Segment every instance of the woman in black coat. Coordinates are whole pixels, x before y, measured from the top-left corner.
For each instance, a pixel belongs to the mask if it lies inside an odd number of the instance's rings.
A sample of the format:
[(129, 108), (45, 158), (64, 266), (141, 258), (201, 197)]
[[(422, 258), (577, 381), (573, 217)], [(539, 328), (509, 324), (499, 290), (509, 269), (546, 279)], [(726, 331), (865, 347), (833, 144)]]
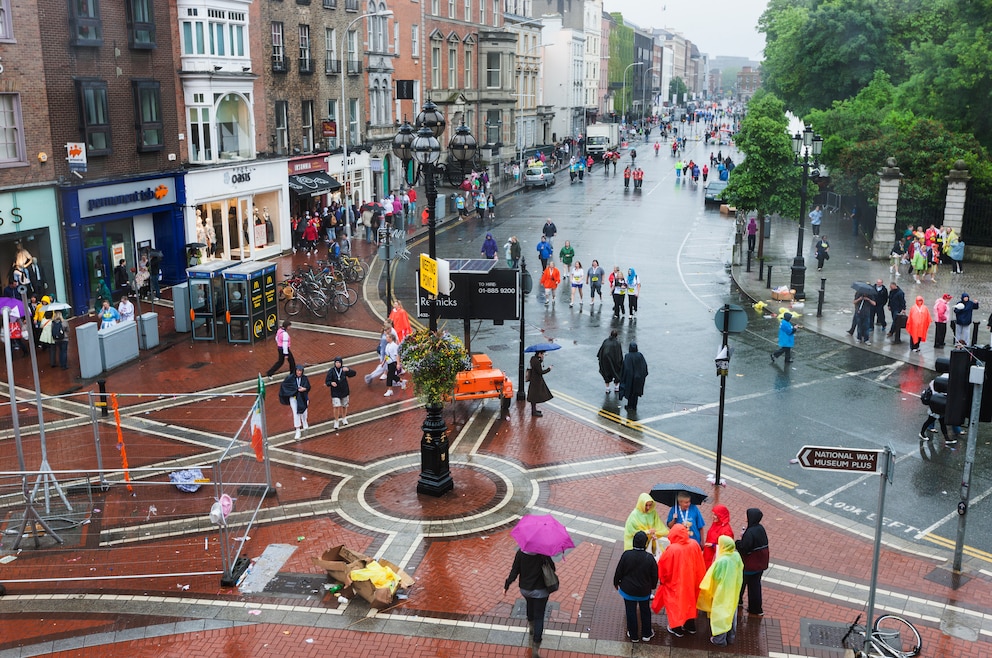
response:
[(644, 394), (644, 388), (645, 380), (648, 374), (648, 368), (644, 356), (640, 353), (636, 342), (631, 342), (628, 354), (624, 357), (620, 377), (620, 386), (618, 395), (620, 399), (627, 398), (629, 403), (624, 408), (630, 411), (636, 411), (638, 398)]
[(532, 553), (527, 553), (518, 549), (515, 555), (511, 571), (505, 582), (504, 591), (508, 591), (511, 584), (519, 578), (519, 586), (521, 594), (525, 599), (527, 620), (532, 624), (532, 636), (535, 644), (540, 644), (543, 638), (544, 622), (547, 603), (550, 593), (545, 584), (543, 573), (544, 564), (550, 564), (551, 570), (555, 571), (554, 563), (550, 557)]
[(531, 403), (532, 415), (538, 417), (543, 416), (543, 412), (537, 409), (537, 404), (551, 400), (553, 396), (544, 379), (544, 375), (551, 371), (551, 366), (545, 369), (543, 366), (544, 352), (537, 352), (531, 357), (530, 364), (530, 385), (527, 392), (527, 401)]
[(613, 328), (608, 338), (604, 340), (597, 354), (600, 373), (604, 380), (607, 394), (612, 392), (614, 383), (619, 387), (620, 377), (623, 361), (623, 354), (617, 330)]
[(303, 431), (308, 429), (308, 416), (307, 412), (309, 399), (310, 385), (308, 377), (303, 374), (304, 368), (303, 364), (297, 364), (293, 373), (287, 376), (280, 386), (279, 393), (279, 399), (282, 404), (291, 406), (295, 431), (295, 439), (300, 441)]
[(762, 574), (769, 567), (769, 557), (768, 536), (760, 522), (764, 516), (759, 508), (750, 508), (746, 510), (747, 525), (741, 537), (736, 543), (738, 552), (741, 556), (744, 564), (743, 586), (741, 591), (740, 600), (742, 605), (745, 589), (748, 594), (748, 613), (757, 616), (763, 615), (763, 605), (761, 583)]

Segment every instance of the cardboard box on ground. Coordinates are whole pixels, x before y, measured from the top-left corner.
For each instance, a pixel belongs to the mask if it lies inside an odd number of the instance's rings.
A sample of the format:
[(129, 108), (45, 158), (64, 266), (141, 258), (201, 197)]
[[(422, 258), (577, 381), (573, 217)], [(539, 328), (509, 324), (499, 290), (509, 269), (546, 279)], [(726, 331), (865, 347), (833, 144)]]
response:
[[(391, 605), (398, 589), (407, 589), (415, 584), (415, 580), (394, 564), (384, 559), (375, 560), (369, 556), (350, 550), (341, 544), (327, 549), (319, 558), (313, 557), (314, 564), (327, 572), (328, 577), (343, 584), (344, 588), (340, 594), (349, 598), (358, 595), (369, 603), (372, 608), (383, 609)], [(397, 577), (391, 587), (377, 587), (369, 580), (352, 580), (351, 573), (357, 570), (365, 569), (372, 561), (394, 572)]]
[(782, 301), (792, 301), (794, 298), (795, 290), (781, 291), (774, 290), (770, 293), (773, 300)]

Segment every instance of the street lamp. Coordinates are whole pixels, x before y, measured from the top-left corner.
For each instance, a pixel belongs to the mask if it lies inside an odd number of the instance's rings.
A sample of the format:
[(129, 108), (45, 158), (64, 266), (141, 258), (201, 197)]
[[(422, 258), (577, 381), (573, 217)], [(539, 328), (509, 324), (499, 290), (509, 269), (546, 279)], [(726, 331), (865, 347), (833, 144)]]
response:
[[(437, 190), (435, 180), (435, 166), (438, 162), (441, 150), (439, 139), (446, 127), (446, 121), (432, 100), (427, 100), (415, 121), (418, 130), (414, 133), (412, 128), (405, 120), (393, 142), (393, 153), (405, 166), (411, 159), (417, 161), (424, 176), (427, 196), (429, 251), (430, 258), (436, 261), (436, 216)], [(449, 460), (449, 447), (446, 425), (441, 412), (441, 404), (427, 404), (427, 416), (422, 426), (421, 453), (421, 472), (416, 492), (439, 497), (453, 488)], [(463, 123), (456, 131), (448, 146), (450, 157), (461, 162), (471, 161), (475, 156), (477, 144), (468, 127)], [(429, 327), (431, 332), (437, 332), (437, 313), (436, 300), (432, 300), (429, 309)]]
[(792, 267), (790, 287), (795, 290), (795, 300), (804, 300), (805, 270), (803, 246), (804, 238), (804, 230), (807, 202), (807, 192), (810, 166), (819, 166), (818, 158), (822, 150), (823, 139), (819, 134), (815, 134), (811, 126), (806, 125), (802, 133), (796, 133), (792, 138), (792, 146), (795, 156), (794, 165), (802, 167), (801, 200), (797, 248), (797, 252)]
[(626, 106), (627, 102), (626, 95), (626, 79), (627, 71), (631, 68), (635, 66), (642, 66), (644, 62), (635, 62), (630, 64), (624, 69), (623, 76), (622, 106), (622, 122), (625, 122), (626, 118)]
[(346, 102), (345, 91), (348, 72), (347, 67), (343, 65), (341, 54), (342, 45), (353, 25), (359, 21), (369, 17), (386, 18), (393, 16), (393, 10), (388, 10), (381, 12), (374, 12), (363, 14), (357, 17), (348, 24), (341, 39), (337, 45), (337, 60), (341, 66), (341, 105), (338, 111), (338, 120), (342, 127), (343, 169), (343, 179), (344, 193), (342, 197), (345, 202), (344, 214), (346, 226), (346, 235), (350, 244), (351, 234), (351, 204), (348, 198), (348, 139), (347, 130), (349, 122), (346, 116)]

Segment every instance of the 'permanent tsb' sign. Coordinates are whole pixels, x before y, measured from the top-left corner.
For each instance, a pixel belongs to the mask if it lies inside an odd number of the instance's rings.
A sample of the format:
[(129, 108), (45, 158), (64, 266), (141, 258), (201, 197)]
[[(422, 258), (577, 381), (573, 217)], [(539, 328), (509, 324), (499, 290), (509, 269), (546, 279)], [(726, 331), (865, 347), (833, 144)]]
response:
[(138, 212), (160, 206), (176, 203), (175, 179), (171, 177), (159, 178), (115, 184), (82, 188), (78, 190), (79, 212), (81, 218), (124, 212)]
[(807, 445), (802, 448), (796, 457), (803, 468), (822, 470), (864, 472), (878, 472), (879, 456), (884, 451), (880, 450), (861, 450), (848, 448), (811, 446)]

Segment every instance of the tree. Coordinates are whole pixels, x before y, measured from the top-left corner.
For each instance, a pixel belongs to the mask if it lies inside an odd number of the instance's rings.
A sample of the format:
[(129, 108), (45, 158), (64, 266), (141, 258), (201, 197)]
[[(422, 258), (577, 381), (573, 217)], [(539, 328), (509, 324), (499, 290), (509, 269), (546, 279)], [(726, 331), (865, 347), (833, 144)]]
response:
[(669, 90), (669, 98), (674, 98), (676, 104), (680, 104), (684, 102), (685, 96), (688, 92), (688, 88), (684, 80), (680, 77), (676, 77), (671, 80)]

